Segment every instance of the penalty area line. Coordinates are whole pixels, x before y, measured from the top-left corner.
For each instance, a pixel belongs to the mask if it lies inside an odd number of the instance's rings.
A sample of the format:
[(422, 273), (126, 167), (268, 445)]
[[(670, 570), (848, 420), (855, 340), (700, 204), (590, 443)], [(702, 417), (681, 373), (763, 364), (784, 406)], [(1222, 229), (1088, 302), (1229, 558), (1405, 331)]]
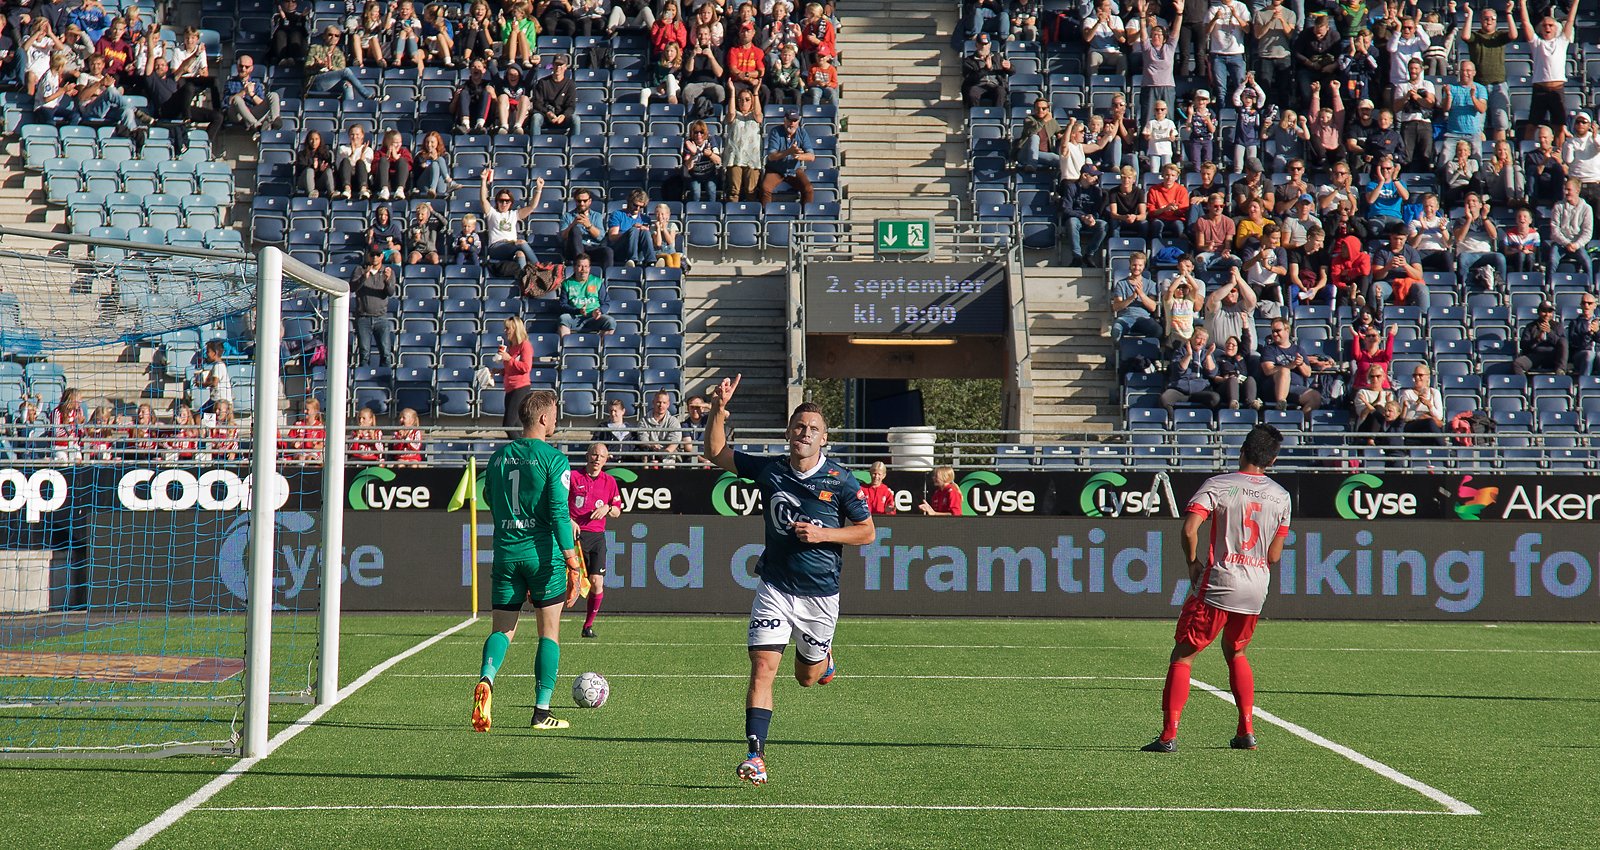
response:
[(825, 811), (879, 811), (1009, 813), (1186, 813), (1446, 816), (1463, 813), (1438, 810), (1232, 807), (1122, 806), (934, 805), (894, 804), (804, 804), (634, 803), (553, 803), (549, 804), (331, 805), (203, 807), (196, 811), (224, 813), (267, 813), (397, 811), (505, 811), (596, 809), (657, 810), (802, 810)]
[[(1398, 770), (1352, 749), (1324, 737), (1302, 726), (1274, 715), (1258, 706), (1253, 706), (1253, 715), (1308, 742), (1337, 754), (1395, 783), (1412, 790), (1444, 806), (1450, 815), (1481, 815), (1476, 808)], [(1192, 684), (1231, 704), (1237, 704), (1231, 693), (1196, 679), (1191, 679)]]
[(243, 758), (183, 800), (177, 803), (115, 845), (113, 850), (133, 850), (145, 844), (189, 813), (196, 810), (255, 766), (265, 757), (316, 723), (330, 710), (394, 666), (475, 623), (477, 619), (469, 618), (379, 663), (339, 690), (330, 704), (316, 706), (268, 740), (266, 755)]

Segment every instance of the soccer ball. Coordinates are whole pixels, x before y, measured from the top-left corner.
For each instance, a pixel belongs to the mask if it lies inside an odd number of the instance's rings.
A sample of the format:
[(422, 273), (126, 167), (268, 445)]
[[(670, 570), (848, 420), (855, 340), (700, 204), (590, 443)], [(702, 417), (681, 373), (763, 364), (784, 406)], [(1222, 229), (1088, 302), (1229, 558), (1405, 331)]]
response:
[(610, 690), (607, 680), (595, 672), (586, 672), (577, 677), (574, 682), (572, 691), (575, 704), (579, 707), (586, 708), (598, 708), (605, 704), (609, 696)]

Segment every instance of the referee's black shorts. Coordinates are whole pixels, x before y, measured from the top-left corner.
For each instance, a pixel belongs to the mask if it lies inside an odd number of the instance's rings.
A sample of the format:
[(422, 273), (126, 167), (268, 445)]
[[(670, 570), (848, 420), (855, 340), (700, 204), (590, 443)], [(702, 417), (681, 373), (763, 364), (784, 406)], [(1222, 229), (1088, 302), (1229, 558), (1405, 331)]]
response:
[(589, 531), (580, 531), (579, 544), (583, 554), (588, 575), (604, 575), (606, 571), (607, 541), (606, 532), (602, 531), (593, 532)]

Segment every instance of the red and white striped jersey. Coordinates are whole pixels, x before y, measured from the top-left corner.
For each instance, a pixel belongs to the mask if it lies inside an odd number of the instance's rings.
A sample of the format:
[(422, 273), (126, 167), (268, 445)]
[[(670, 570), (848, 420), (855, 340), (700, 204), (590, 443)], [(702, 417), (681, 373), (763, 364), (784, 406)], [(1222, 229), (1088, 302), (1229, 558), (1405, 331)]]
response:
[(1265, 476), (1236, 472), (1212, 477), (1205, 482), (1188, 504), (1188, 511), (1210, 519), (1209, 551), (1200, 554), (1207, 564), (1195, 592), (1208, 604), (1220, 609), (1243, 614), (1260, 614), (1270, 582), (1268, 555), (1273, 539), (1287, 535), (1290, 523), (1291, 504), (1288, 491)]

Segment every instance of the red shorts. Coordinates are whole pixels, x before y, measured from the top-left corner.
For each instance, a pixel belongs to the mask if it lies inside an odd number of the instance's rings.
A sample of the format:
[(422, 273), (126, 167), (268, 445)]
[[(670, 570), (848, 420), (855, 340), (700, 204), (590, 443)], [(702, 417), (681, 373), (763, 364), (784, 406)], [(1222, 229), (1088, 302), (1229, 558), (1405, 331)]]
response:
[(1198, 596), (1191, 596), (1184, 604), (1177, 622), (1175, 640), (1181, 643), (1186, 643), (1200, 650), (1211, 644), (1220, 632), (1224, 640), (1223, 646), (1226, 651), (1235, 652), (1242, 650), (1250, 643), (1259, 615), (1231, 612), (1210, 605)]

